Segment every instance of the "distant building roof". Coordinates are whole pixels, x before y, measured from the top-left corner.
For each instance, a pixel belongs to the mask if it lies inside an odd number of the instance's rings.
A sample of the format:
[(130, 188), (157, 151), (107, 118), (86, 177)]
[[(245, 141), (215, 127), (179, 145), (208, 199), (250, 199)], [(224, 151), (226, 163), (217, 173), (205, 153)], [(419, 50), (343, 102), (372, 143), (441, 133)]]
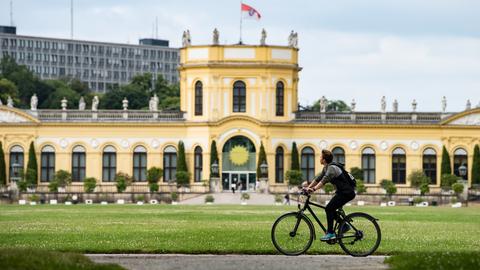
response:
[(7, 34), (16, 34), (16, 27), (14, 26), (1, 26), (0, 24), (0, 33)]
[(169, 41), (167, 40), (158, 39), (148, 38), (144, 38), (139, 40), (139, 44), (142, 45), (158, 46), (167, 47), (169, 46)]

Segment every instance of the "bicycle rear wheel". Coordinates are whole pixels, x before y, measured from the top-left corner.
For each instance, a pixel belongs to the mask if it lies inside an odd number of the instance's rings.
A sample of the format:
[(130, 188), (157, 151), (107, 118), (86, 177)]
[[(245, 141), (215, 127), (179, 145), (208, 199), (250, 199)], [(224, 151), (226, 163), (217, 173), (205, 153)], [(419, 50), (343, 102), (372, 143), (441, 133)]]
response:
[(276, 249), (283, 254), (293, 256), (305, 253), (310, 247), (313, 241), (314, 235), (314, 229), (311, 223), (304, 215), (297, 212), (291, 212), (283, 215), (276, 220), (272, 227), (271, 235), (272, 241)]
[(381, 231), (379, 226), (375, 219), (369, 215), (364, 213), (354, 213), (347, 215), (340, 225), (338, 231), (339, 238), (338, 240), (341, 247), (346, 253), (352, 256), (364, 257), (373, 254), (378, 247), (381, 241)]

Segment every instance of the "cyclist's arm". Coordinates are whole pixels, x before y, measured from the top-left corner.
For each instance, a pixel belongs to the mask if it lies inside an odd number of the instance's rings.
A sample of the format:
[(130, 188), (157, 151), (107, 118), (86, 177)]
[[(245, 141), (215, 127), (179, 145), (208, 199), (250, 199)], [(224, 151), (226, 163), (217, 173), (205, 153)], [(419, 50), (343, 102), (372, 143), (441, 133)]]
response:
[(338, 174), (333, 166), (328, 166), (323, 176), (319, 182), (313, 187), (314, 191), (319, 189), (321, 188), (327, 183), (331, 181), (331, 179), (332, 179), (339, 175), (336, 174)]

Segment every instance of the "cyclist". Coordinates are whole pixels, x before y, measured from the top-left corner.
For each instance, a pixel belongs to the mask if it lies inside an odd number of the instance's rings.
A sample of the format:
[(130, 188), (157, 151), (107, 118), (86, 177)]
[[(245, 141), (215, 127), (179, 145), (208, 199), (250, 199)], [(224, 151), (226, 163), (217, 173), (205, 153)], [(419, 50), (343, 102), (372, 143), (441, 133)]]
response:
[(347, 173), (344, 170), (342, 164), (333, 163), (333, 155), (331, 151), (326, 150), (322, 150), (321, 164), (324, 165), (322, 172), (316, 176), (310, 184), (305, 188), (306, 192), (311, 193), (323, 187), (328, 182), (332, 183), (336, 188), (336, 193), (327, 205), (325, 209), (327, 220), (327, 233), (319, 240), (326, 241), (337, 238), (333, 229), (333, 224), (336, 214), (336, 210), (340, 208), (355, 197), (354, 186), (349, 181)]

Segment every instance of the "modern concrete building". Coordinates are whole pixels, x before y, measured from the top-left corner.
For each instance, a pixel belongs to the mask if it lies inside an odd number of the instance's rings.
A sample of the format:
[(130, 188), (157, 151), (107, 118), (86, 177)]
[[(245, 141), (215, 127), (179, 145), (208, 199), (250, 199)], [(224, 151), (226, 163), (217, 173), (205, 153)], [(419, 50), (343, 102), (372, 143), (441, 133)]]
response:
[(162, 74), (167, 81), (175, 84), (178, 80), (179, 49), (170, 48), (168, 40), (150, 39), (141, 39), (138, 45), (64, 39), (17, 35), (15, 27), (0, 26), (0, 58), (8, 55), (14, 58), (18, 64), (25, 65), (43, 79), (56, 79), (62, 77), (74, 77), (88, 83), (89, 87), (94, 91), (103, 93), (114, 85), (127, 84), (134, 75), (143, 73)]
[(480, 108), (469, 108), (461, 112), (446, 112), (446, 101), (442, 110), (435, 112), (417, 112), (415, 102), (409, 111), (386, 111), (385, 107), (376, 111), (327, 112), (322, 105), (322, 111), (305, 111), (298, 108), (298, 85), (300, 68), (298, 64), (298, 49), (293, 46), (251, 45), (215, 45), (193, 46), (189, 44), (180, 49), (180, 80), (181, 112), (162, 112), (154, 110), (23, 110), (0, 105), (0, 140), (3, 144), (9, 182), (16, 176), (15, 169), (25, 169), (30, 142), (34, 143), (39, 164), (39, 190), (45, 190), (55, 171), (64, 170), (72, 172), (74, 182), (69, 190), (82, 192), (84, 177), (96, 177), (100, 191), (115, 191), (114, 177), (120, 171), (133, 176), (135, 181), (130, 190), (147, 192), (148, 188), (145, 176), (147, 169), (154, 166), (163, 168), (164, 176), (159, 183), (161, 191), (169, 191), (177, 169), (177, 147), (180, 140), (184, 142), (188, 168), (191, 175), (191, 191), (206, 191), (205, 181), (210, 178), (210, 151), (213, 141), (216, 141), (219, 161), (220, 189), (229, 190), (233, 183), (242, 183), (242, 189), (248, 191), (256, 190), (257, 168), (260, 149), (264, 145), (268, 166), (268, 189), (272, 192), (286, 191), (287, 187), (285, 172), (291, 168), (292, 144), (297, 144), (303, 179), (310, 179), (322, 169), (320, 162), (322, 148), (332, 150), (338, 162), (345, 163), (347, 168), (360, 167), (364, 172), (363, 179), (370, 192), (379, 192), (382, 179), (392, 180), (401, 192), (412, 192), (408, 176), (413, 170), (422, 170), (432, 179), (431, 192), (439, 192), (443, 146), (450, 154), (450, 163), (454, 173), (459, 175), (463, 164), (467, 173), (461, 176), (471, 185), (474, 146), (480, 143)]

